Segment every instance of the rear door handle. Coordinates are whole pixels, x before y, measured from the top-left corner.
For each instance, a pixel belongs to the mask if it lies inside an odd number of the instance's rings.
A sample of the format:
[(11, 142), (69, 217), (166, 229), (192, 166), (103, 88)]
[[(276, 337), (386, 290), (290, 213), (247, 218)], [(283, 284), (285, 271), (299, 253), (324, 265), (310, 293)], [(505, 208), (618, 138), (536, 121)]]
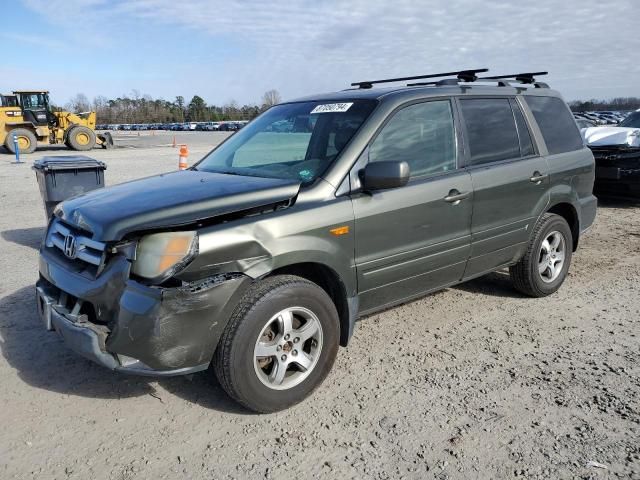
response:
[(452, 189), (446, 197), (444, 197), (444, 201), (451, 203), (454, 205), (456, 205), (460, 203), (460, 201), (468, 198), (470, 194), (470, 192), (462, 192), (462, 193), (455, 189)]
[(544, 175), (537, 171), (536, 171), (530, 179), (530, 180), (533, 183), (539, 184), (550, 176), (547, 174)]

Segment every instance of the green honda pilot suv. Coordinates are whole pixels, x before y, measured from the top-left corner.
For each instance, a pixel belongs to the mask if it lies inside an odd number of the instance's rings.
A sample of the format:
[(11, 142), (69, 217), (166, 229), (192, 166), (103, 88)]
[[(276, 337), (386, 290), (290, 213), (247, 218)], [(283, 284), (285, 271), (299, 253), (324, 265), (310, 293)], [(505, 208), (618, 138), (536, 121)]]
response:
[[(582, 234), (595, 221), (597, 199), (592, 195), (595, 159), (583, 142), (569, 109), (558, 93), (528, 74), (478, 78), (479, 69), (359, 83), (344, 91), (307, 97), (274, 106), (215, 148), (192, 168), (117, 185), (69, 199), (56, 207), (40, 251), (37, 305), (46, 328), (57, 332), (72, 350), (110, 369), (140, 375), (172, 376), (211, 369), (229, 395), (249, 409), (269, 413), (300, 402), (321, 384), (333, 365), (339, 345), (347, 346), (358, 318), (508, 266), (514, 287), (526, 296), (541, 297), (554, 293), (564, 281)], [(407, 85), (398, 82), (436, 78), (441, 80)], [(397, 86), (372, 88), (378, 83), (393, 83)]]

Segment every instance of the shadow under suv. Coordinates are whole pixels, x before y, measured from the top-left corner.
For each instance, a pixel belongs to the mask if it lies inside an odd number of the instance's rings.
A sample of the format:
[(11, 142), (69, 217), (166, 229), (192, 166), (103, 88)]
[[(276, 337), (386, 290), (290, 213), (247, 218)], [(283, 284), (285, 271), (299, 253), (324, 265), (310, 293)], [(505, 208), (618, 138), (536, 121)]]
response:
[(348, 90), (277, 104), (217, 147), (192, 168), (113, 186), (73, 198), (57, 206), (41, 248), (37, 292), (39, 311), (48, 329), (57, 331), (73, 350), (111, 369), (128, 373), (167, 376), (213, 368), (226, 392), (246, 407), (263, 413), (278, 410), (299, 402), (321, 383), (333, 365), (339, 345), (347, 346), (357, 318), (508, 266), (516, 289), (537, 298), (556, 292), (565, 279), (581, 234), (595, 221), (597, 199), (592, 195), (595, 159), (582, 140), (571, 113), (560, 95), (528, 74), (480, 80), (476, 70), (444, 74), (445, 79), (426, 85), (371, 88), (376, 82), (361, 82)]

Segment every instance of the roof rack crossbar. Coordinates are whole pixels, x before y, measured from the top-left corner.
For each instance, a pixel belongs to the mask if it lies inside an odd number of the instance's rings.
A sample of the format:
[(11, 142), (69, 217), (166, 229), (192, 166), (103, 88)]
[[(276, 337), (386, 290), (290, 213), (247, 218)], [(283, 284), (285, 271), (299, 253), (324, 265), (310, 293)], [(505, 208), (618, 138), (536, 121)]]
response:
[[(437, 81), (427, 82), (411, 83), (407, 84), (408, 87), (419, 86), (454, 86), (459, 85), (458, 79), (450, 78)], [(498, 86), (504, 87), (511, 86), (510, 82), (506, 80), (497, 80)], [(483, 80), (481, 77), (476, 80)]]
[[(439, 80), (428, 82), (407, 83), (407, 87), (420, 86), (431, 86), (435, 85), (439, 86), (450, 85), (458, 85), (460, 81), (458, 78), (447, 78)], [(466, 83), (472, 82), (474, 80), (463, 81)]]
[(506, 75), (494, 76), (478, 78), (478, 80), (491, 80), (510, 79), (514, 79), (524, 84), (535, 84), (536, 82), (535, 77), (546, 75), (549, 73), (545, 71), (540, 72), (531, 72), (521, 73)]
[(364, 81), (351, 83), (351, 86), (360, 87), (358, 88), (365, 89), (372, 88), (373, 84), (400, 82), (410, 80), (455, 76), (461, 81), (468, 82), (472, 82), (478, 79), (477, 73), (489, 72), (487, 68), (483, 68), (481, 69), (472, 69), (457, 71), (408, 77), (403, 77), (386, 79), (369, 81)]

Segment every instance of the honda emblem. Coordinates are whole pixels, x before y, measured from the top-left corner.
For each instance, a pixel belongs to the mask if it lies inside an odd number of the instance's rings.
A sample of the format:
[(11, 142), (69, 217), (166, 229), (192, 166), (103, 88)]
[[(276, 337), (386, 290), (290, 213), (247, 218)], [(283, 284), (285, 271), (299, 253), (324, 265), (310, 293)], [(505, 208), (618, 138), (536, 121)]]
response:
[(77, 253), (76, 238), (71, 233), (65, 237), (64, 244), (64, 253), (67, 257), (71, 259), (75, 259)]

